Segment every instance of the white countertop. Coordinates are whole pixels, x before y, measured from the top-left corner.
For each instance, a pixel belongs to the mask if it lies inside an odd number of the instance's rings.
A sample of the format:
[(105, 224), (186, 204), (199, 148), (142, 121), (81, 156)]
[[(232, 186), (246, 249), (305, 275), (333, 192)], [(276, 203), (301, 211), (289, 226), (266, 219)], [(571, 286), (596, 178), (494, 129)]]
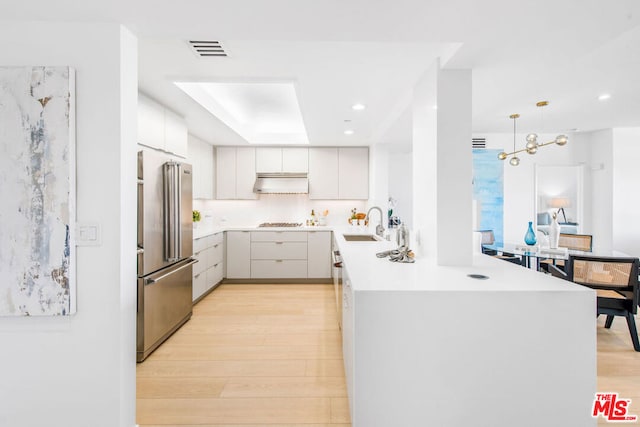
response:
[(326, 226), (311, 226), (289, 227), (259, 227), (256, 225), (248, 225), (244, 226), (228, 226), (222, 227), (222, 226), (206, 228), (197, 228), (193, 230), (193, 239), (197, 239), (221, 232), (228, 231), (332, 231), (332, 227)]
[[(194, 240), (224, 231), (333, 231), (346, 269), (352, 282), (354, 291), (539, 291), (562, 292), (594, 292), (593, 290), (517, 265), (482, 254), (476, 254), (473, 258), (472, 265), (460, 267), (437, 266), (434, 258), (425, 257), (419, 258), (412, 264), (391, 262), (388, 258), (376, 258), (376, 252), (397, 248), (395, 243), (384, 240), (375, 242), (346, 241), (342, 234), (371, 234), (370, 230), (352, 227), (312, 226), (290, 227), (258, 227), (254, 225), (205, 228), (196, 228), (193, 233)], [(484, 280), (469, 278), (467, 274), (480, 274), (490, 277)]]
[[(386, 241), (372, 242), (347, 242), (342, 235), (354, 233), (350, 230), (336, 229), (335, 237), (346, 269), (350, 278), (354, 291), (524, 291), (593, 292), (593, 290), (514, 264), (482, 254), (475, 254), (471, 265), (460, 267), (438, 266), (433, 258), (416, 258), (415, 264), (391, 262), (388, 258), (377, 258), (375, 253), (396, 248), (395, 243)], [(468, 274), (482, 274), (490, 278), (482, 280), (467, 277)]]

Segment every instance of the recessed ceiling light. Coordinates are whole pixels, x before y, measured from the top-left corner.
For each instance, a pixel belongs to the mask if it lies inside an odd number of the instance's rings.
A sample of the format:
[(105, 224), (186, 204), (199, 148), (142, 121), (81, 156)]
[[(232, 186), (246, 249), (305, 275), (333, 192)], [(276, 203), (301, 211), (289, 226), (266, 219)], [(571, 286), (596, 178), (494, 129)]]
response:
[(354, 131), (352, 130), (345, 130), (344, 133), (346, 135), (353, 135), (354, 133)]
[(598, 96), (598, 100), (601, 101), (607, 100), (611, 98), (611, 95), (609, 94), (600, 94), (602, 95)]
[(364, 110), (366, 108), (364, 104), (359, 103), (355, 103), (357, 104), (352, 105), (352, 109), (357, 111), (362, 110)]

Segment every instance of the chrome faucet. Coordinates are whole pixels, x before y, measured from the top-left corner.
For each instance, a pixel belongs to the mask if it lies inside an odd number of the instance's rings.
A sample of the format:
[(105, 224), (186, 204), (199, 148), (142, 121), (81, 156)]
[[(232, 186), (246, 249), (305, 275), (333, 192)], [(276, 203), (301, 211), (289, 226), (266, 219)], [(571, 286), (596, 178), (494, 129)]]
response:
[(368, 211), (366, 216), (366, 220), (370, 222), (370, 212), (375, 209), (376, 210), (380, 213), (380, 222), (376, 227), (376, 235), (382, 237), (384, 233), (383, 220), (383, 214), (382, 209), (376, 206), (372, 206)]

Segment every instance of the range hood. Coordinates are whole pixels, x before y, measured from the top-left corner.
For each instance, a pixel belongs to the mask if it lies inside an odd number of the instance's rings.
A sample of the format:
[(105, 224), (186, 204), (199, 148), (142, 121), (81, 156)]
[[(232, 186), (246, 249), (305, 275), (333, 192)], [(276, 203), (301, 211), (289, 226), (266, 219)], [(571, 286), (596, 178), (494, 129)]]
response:
[(304, 194), (308, 193), (308, 178), (306, 173), (258, 173), (256, 176), (256, 180), (253, 191), (259, 194)]

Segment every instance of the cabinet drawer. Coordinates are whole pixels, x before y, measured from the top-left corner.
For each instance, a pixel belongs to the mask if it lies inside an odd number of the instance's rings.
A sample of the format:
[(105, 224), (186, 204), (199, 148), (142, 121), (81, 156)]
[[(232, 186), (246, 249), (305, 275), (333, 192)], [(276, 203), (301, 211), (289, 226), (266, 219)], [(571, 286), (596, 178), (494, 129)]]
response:
[(251, 278), (261, 279), (262, 278), (274, 279), (283, 278), (307, 278), (307, 262), (304, 260), (251, 260)]
[(208, 235), (210, 236), (205, 236), (194, 240), (193, 245), (193, 250), (194, 254), (207, 248), (208, 247), (212, 246), (215, 242), (214, 243), (215, 237), (217, 235)]
[(251, 241), (254, 242), (307, 242), (307, 233), (302, 231), (255, 231), (251, 233)]
[(213, 266), (212, 265), (222, 261), (224, 256), (224, 247), (222, 242), (214, 244), (211, 248), (210, 247), (211, 251), (209, 254), (208, 262), (209, 266)]
[(307, 260), (307, 242), (251, 242), (251, 260)]
[(206, 271), (198, 274), (194, 274), (193, 280), (192, 293), (192, 300), (194, 300), (201, 296), (205, 292), (207, 288), (207, 276)]
[(223, 263), (219, 262), (211, 267), (206, 271), (207, 283), (207, 289), (211, 288), (211, 287), (220, 282), (223, 278)]
[(211, 244), (214, 245), (218, 244), (222, 244), (224, 239), (224, 234), (222, 231), (211, 236)]
[(192, 271), (194, 276), (206, 270), (208, 267), (207, 253), (206, 250), (204, 250), (197, 253), (194, 253), (193, 258), (197, 259), (198, 261), (197, 263), (193, 265), (193, 269)]

